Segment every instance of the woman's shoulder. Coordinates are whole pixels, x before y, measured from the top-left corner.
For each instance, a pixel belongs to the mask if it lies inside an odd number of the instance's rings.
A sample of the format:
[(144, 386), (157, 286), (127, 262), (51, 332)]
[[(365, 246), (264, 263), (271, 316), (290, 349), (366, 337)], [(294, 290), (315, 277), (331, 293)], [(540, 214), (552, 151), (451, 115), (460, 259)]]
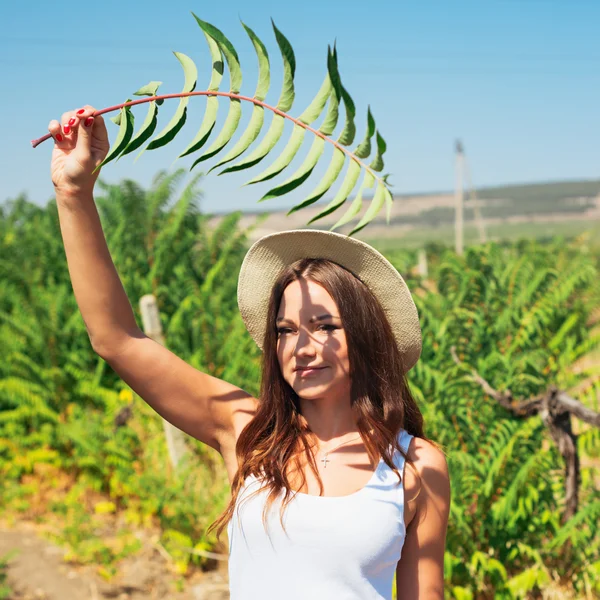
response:
[(412, 461), (418, 470), (425, 472), (426, 467), (437, 469), (445, 469), (447, 472), (447, 464), (446, 455), (438, 445), (431, 441), (417, 436), (411, 436), (407, 454), (410, 461)]
[(440, 506), (448, 505), (450, 501), (450, 480), (446, 454), (434, 443), (422, 438), (414, 436), (411, 440), (407, 454), (409, 461), (414, 467), (421, 481), (421, 502), (425, 503), (430, 502), (434, 499), (434, 503)]

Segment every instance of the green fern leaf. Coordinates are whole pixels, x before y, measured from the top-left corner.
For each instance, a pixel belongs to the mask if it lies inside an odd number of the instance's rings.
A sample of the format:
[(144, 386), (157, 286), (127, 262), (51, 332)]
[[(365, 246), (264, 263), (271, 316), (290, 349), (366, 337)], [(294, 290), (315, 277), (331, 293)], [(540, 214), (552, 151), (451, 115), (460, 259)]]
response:
[[(220, 166), (236, 158), (244, 152), (257, 138), (262, 128), (264, 120), (264, 108), (259, 105), (254, 105), (253, 112), (249, 123), (246, 129), (234, 147), (224, 158), (209, 169), (208, 173)], [(265, 99), (267, 93), (270, 86), (270, 66), (268, 54), (266, 48), (262, 42), (251, 29), (242, 23), (252, 42), (258, 57), (259, 71), (259, 76), (254, 98), (261, 101)]]
[(375, 122), (372, 115), (369, 107), (368, 106), (367, 123), (367, 129), (364, 140), (359, 145), (354, 151), (354, 155), (360, 158), (364, 158), (368, 157), (371, 151), (371, 138), (375, 132)]
[(375, 184), (375, 177), (369, 170), (365, 175), (363, 182), (356, 197), (346, 212), (330, 229), (331, 230), (338, 228), (352, 220), (359, 213), (362, 208), (362, 197), (364, 190), (369, 189)]
[(292, 47), (288, 40), (276, 26), (272, 19), (272, 25), (278, 46), (282, 55), (284, 67), (284, 71), (282, 89), (277, 105), (277, 109), (283, 112), (289, 111), (292, 107), (295, 96), (295, 91), (294, 80), (296, 64), (295, 59), (295, 55)]
[[(208, 96), (203, 119), (199, 130), (193, 140), (188, 146), (178, 157), (181, 158), (200, 149), (207, 141), (215, 125), (218, 111), (219, 101), (218, 96)], [(222, 79), (224, 67), (223, 58), (218, 45), (215, 40), (204, 31), (203, 32), (208, 45), (212, 63), (212, 70), (211, 79), (209, 84), (208, 91), (218, 91)]]
[[(392, 206), (393, 204), (393, 197), (388, 187), (385, 185), (385, 194), (386, 216), (386, 223), (388, 224), (390, 223)], [(384, 183), (387, 183), (387, 179), (384, 177), (383, 179)]]
[[(292, 135), (282, 154), (272, 165), (244, 185), (248, 185), (268, 180), (275, 176), (288, 166), (295, 156), (300, 148), (304, 137), (305, 129), (299, 125), (295, 125)], [(328, 73), (319, 91), (313, 100), (298, 119), (300, 121), (308, 125), (318, 118), (322, 112), (332, 91), (332, 84)], [(302, 178), (301, 184), (307, 178), (310, 173), (306, 174), (306, 169), (314, 168), (314, 164), (310, 167), (310, 162), (314, 157), (314, 153), (318, 152), (319, 143), (314, 143), (307, 157), (305, 165), (299, 169), (298, 178)], [(300, 129), (302, 133), (298, 131)]]
[[(151, 150), (159, 148), (165, 145), (173, 139), (181, 129), (185, 123), (186, 119), (187, 105), (189, 101), (189, 96), (181, 98), (177, 109), (172, 118), (166, 126), (150, 143), (145, 150)], [(175, 51), (174, 54), (183, 67), (185, 80), (182, 92), (185, 93), (192, 92), (195, 88), (198, 75), (197, 69), (195, 63), (186, 55)]]
[(356, 226), (348, 235), (352, 235), (366, 226), (380, 211), (384, 204), (385, 200), (386, 187), (380, 183), (377, 186), (375, 194), (365, 214)]
[(246, 159), (221, 171), (218, 175), (222, 175), (226, 173), (233, 172), (249, 168), (257, 164), (269, 153), (279, 140), (284, 130), (285, 118), (278, 115), (274, 115), (271, 124), (267, 133), (259, 145)]
[[(207, 41), (212, 62), (210, 89), (195, 93), (198, 73), (195, 63), (185, 54), (174, 52), (184, 71), (185, 80), (182, 94), (207, 96), (205, 112), (199, 131), (178, 158), (186, 156), (204, 147), (215, 127), (220, 96), (229, 96), (229, 109), (222, 129), (207, 150), (192, 163), (191, 169), (217, 154), (230, 142), (240, 123), (242, 100), (255, 102), (249, 123), (232, 149), (212, 167), (211, 171), (239, 157), (257, 140), (263, 128), (266, 108), (275, 113), (265, 137), (245, 159), (222, 170), (219, 174), (245, 169), (257, 164), (275, 147), (283, 133), (285, 119), (291, 119), (295, 125), (283, 150), (263, 172), (249, 180), (245, 185), (266, 181), (281, 173), (293, 160), (303, 143), (307, 130), (317, 134), (307, 155), (291, 177), (262, 196), (261, 201), (284, 195), (304, 183), (312, 173), (323, 153), (326, 141), (336, 146), (325, 173), (309, 195), (290, 210), (290, 214), (316, 202), (330, 189), (341, 173), (347, 155), (350, 159), (347, 172), (338, 193), (310, 222), (315, 221), (331, 213), (345, 202), (354, 189), (363, 166), (368, 170), (355, 200), (333, 229), (357, 215), (362, 206), (362, 195), (365, 189), (376, 187), (373, 199), (365, 215), (351, 233), (356, 233), (372, 220), (385, 205), (387, 222), (390, 222), (393, 197), (389, 189), (388, 174), (378, 178), (374, 173), (383, 171), (386, 144), (377, 127), (369, 106), (367, 113), (367, 129), (363, 140), (351, 154), (342, 147), (352, 144), (356, 135), (356, 108), (340, 77), (336, 44), (327, 48), (327, 73), (316, 95), (300, 115), (294, 119), (288, 113), (295, 99), (295, 56), (291, 45), (272, 20), (272, 25), (283, 62), (283, 83), (277, 107), (267, 106), (264, 101), (270, 86), (271, 77), (269, 56), (266, 47), (250, 27), (241, 22), (254, 47), (258, 62), (258, 79), (253, 100), (241, 95), (242, 73), (238, 53), (222, 31), (191, 12)], [(131, 153), (152, 137), (157, 126), (158, 107), (163, 101), (149, 98), (150, 104), (142, 127), (133, 138), (133, 116), (127, 106), (114, 120), (119, 126), (117, 141), (100, 167), (115, 158)], [(137, 156), (136, 161), (146, 149), (156, 149), (171, 142), (186, 122), (188, 97), (181, 97), (176, 112), (165, 127)], [(531, 335), (541, 323), (546, 323), (553, 315), (548, 301), (536, 307), (536, 311), (521, 328), (522, 335)], [(134, 95), (155, 96), (161, 83), (154, 81), (139, 89)], [(338, 123), (341, 102), (344, 106), (345, 123), (335, 143), (330, 139)], [(230, 79), (230, 93), (219, 92), (225, 61), (228, 67)], [(361, 160), (371, 155), (371, 140), (375, 134), (376, 152), (369, 165), (364, 165)], [(564, 286), (552, 290), (552, 300), (556, 301), (568, 289)], [(328, 107), (318, 132), (310, 127)], [(118, 230), (119, 235), (125, 235), (123, 227)]]
[[(320, 136), (315, 138), (307, 156), (295, 173), (284, 183), (271, 190), (261, 198), (259, 202), (283, 195), (299, 186), (309, 177), (321, 156), (325, 145), (325, 140)], [(330, 136), (337, 124), (339, 113), (339, 79), (332, 54), (328, 47), (328, 65), (330, 78), (332, 86), (327, 114), (319, 130), (325, 136)], [(324, 179), (326, 183), (334, 172), (335, 176), (319, 195), (311, 197), (309, 202), (305, 201), (304, 205), (314, 202), (326, 192), (339, 173), (343, 164), (344, 157), (342, 152), (336, 149), (334, 150), (341, 155), (341, 163), (337, 169), (339, 158), (335, 153), (332, 162), (333, 168), (328, 169)]]
[[(212, 37), (217, 43), (226, 60), (230, 74), (230, 93), (235, 94), (239, 93), (242, 81), (242, 75), (238, 55), (231, 43), (219, 29), (201, 20), (195, 14), (194, 16), (198, 23), (205, 33)], [(223, 147), (228, 143), (235, 132), (239, 123), (241, 116), (241, 103), (239, 99), (235, 98), (230, 98), (230, 102), (229, 111), (222, 129), (218, 136), (204, 154), (199, 157), (192, 165), (190, 171), (198, 164), (210, 158), (222, 150)]]
[(386, 144), (378, 131), (377, 131), (376, 135), (377, 143), (377, 152), (371, 163), (370, 163), (369, 167), (375, 171), (382, 171), (384, 164), (382, 156), (386, 150)]
[[(119, 156), (122, 151), (126, 148), (133, 134), (134, 128), (134, 116), (131, 111), (129, 106), (124, 106), (120, 111), (112, 120), (119, 126), (119, 131), (114, 143), (109, 152), (101, 164), (94, 169), (93, 173), (95, 173), (99, 170), (106, 164)], [(132, 100), (127, 98), (126, 102), (130, 102)]]
[(354, 122), (354, 118), (356, 113), (354, 102), (344, 87), (342, 87), (342, 99), (345, 107), (346, 117), (346, 124), (337, 141), (342, 145), (349, 146), (354, 140), (356, 132), (356, 127)]
[[(272, 20), (272, 25), (274, 30), (277, 43), (283, 60), (284, 72), (282, 87), (279, 100), (276, 108), (283, 112), (290, 111), (295, 97), (294, 79), (295, 71), (295, 56), (291, 45), (287, 39), (278, 29)], [(283, 132), (285, 123), (285, 119), (282, 115), (275, 114), (265, 137), (256, 149), (244, 160), (221, 171), (219, 175), (237, 171), (252, 167), (259, 162), (269, 153), (279, 140)]]
[(339, 115), (339, 103), (341, 95), (341, 84), (336, 62), (328, 46), (328, 57), (327, 61), (328, 67), (328, 74), (331, 85), (331, 89), (329, 99), (329, 104), (327, 113), (319, 131), (326, 136), (330, 136), (334, 131), (338, 121)]
[(252, 43), (257, 54), (259, 71), (257, 87), (255, 91), (254, 98), (261, 101), (264, 101), (270, 87), (270, 63), (268, 53), (266, 48), (262, 41), (258, 37), (253, 30), (242, 22), (243, 26), (251, 40)]
[[(208, 174), (215, 169), (233, 160), (243, 153), (257, 138), (262, 128), (264, 120), (264, 108), (255, 104), (250, 120), (246, 129), (235, 145), (226, 156), (207, 171)], [(219, 175), (229, 171), (224, 170)]]
[(301, 146), (306, 132), (305, 128), (299, 125), (295, 125), (290, 138), (282, 153), (270, 167), (257, 176), (246, 183), (245, 185), (249, 185), (270, 179), (278, 174), (289, 165), (297, 153)]
[(321, 114), (331, 94), (332, 88), (331, 80), (328, 73), (317, 94), (309, 105), (305, 110), (298, 118), (298, 120), (308, 125), (312, 124)]
[[(287, 214), (289, 215), (319, 200), (330, 188), (337, 178), (343, 167), (345, 159), (345, 154), (336, 147), (329, 165), (321, 180), (308, 197), (299, 204), (290, 209)], [(360, 173), (360, 166), (356, 161), (352, 160), (348, 171), (356, 172), (356, 177), (352, 183), (352, 186), (344, 196), (345, 183), (347, 185), (351, 182), (345, 178), (340, 191), (321, 213), (311, 219), (310, 223), (328, 214), (344, 202), (353, 188)]]
[[(138, 148), (151, 137), (155, 130), (157, 125), (157, 121), (158, 105), (162, 104), (164, 100), (151, 101), (149, 105), (146, 117), (139, 131), (131, 140), (120, 156), (120, 158), (130, 153)], [(134, 92), (134, 95), (143, 96), (156, 96), (158, 89), (163, 82), (153, 81)]]
[(235, 132), (239, 123), (241, 116), (241, 104), (240, 100), (231, 98), (230, 101), (230, 106), (229, 111), (222, 129), (219, 135), (203, 155), (198, 158), (189, 169), (191, 170), (198, 164), (210, 158), (219, 152), (228, 143)]
[(200, 19), (192, 12), (192, 14), (205, 34), (215, 40), (226, 59), (230, 75), (230, 92), (238, 94), (240, 90), (242, 82), (242, 74), (238, 54), (229, 40), (219, 29), (208, 23)]
[(300, 185), (309, 177), (317, 163), (323, 152), (325, 142), (321, 137), (316, 137), (313, 142), (308, 154), (302, 164), (290, 178), (280, 185), (272, 189), (261, 198), (259, 202), (283, 195), (294, 189)]

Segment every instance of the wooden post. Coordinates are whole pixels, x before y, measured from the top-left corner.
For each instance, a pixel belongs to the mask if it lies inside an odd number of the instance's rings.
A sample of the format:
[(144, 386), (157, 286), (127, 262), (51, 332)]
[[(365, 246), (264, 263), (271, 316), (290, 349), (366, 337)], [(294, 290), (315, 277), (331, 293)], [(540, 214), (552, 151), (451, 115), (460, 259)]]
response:
[(463, 217), (464, 205), (463, 182), (463, 177), (464, 159), (463, 148), (460, 140), (456, 140), (455, 148), (456, 158), (456, 176), (455, 199), (455, 250), (458, 256), (463, 256)]
[[(161, 345), (165, 346), (165, 341), (160, 320), (157, 304), (155, 296), (151, 294), (147, 294), (140, 298), (140, 308), (142, 319), (144, 333), (149, 337)], [(185, 434), (180, 430), (164, 419), (163, 420), (163, 426), (169, 454), (171, 464), (175, 470), (181, 458), (188, 452), (185, 443)]]
[(417, 268), (419, 275), (425, 278), (428, 277), (428, 270), (427, 255), (425, 249), (420, 249), (418, 252), (418, 263)]

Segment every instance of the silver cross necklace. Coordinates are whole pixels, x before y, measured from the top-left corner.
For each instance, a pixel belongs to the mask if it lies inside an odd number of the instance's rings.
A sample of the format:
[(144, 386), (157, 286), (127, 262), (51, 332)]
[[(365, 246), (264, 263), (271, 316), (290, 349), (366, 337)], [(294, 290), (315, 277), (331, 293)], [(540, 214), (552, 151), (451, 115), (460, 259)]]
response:
[(327, 464), (328, 461), (329, 463), (328, 454), (330, 453), (340, 447), (340, 446), (360, 438), (361, 437), (360, 435), (355, 438), (353, 438), (342, 443), (330, 450), (326, 451), (322, 451), (321, 454), (324, 454), (324, 457), (320, 459), (323, 464), (323, 467), (326, 468)]

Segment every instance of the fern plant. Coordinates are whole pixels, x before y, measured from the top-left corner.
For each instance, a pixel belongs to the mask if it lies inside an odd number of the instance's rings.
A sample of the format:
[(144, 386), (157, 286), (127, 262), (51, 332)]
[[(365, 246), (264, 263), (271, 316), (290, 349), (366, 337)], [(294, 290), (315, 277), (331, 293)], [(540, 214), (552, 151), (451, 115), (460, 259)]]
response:
[[(283, 82), (277, 106), (272, 106), (264, 102), (270, 87), (271, 66), (267, 48), (250, 27), (242, 23), (256, 53), (258, 64), (258, 81), (253, 97), (241, 95), (242, 72), (238, 53), (222, 31), (192, 13), (207, 42), (212, 63), (212, 75), (207, 90), (195, 92), (198, 71), (193, 59), (180, 52), (173, 52), (184, 72), (184, 85), (181, 93), (156, 95), (162, 82), (152, 81), (132, 94), (147, 97), (96, 111), (95, 115), (120, 110), (111, 120), (119, 126), (117, 137), (106, 158), (95, 170), (144, 146), (135, 160), (146, 151), (163, 147), (175, 138), (185, 124), (190, 96), (208, 96), (203, 119), (198, 132), (178, 158), (198, 152), (208, 141), (215, 127), (220, 97), (229, 99), (229, 109), (221, 131), (192, 165), (191, 169), (218, 154), (230, 142), (240, 123), (242, 101), (254, 104), (251, 118), (241, 136), (227, 154), (211, 167), (210, 171), (230, 163), (245, 153), (258, 138), (264, 126), (266, 109), (273, 113), (272, 121), (263, 139), (246, 157), (222, 169), (219, 175), (249, 168), (261, 162), (272, 150), (283, 134), (286, 119), (294, 123), (292, 134), (282, 152), (267, 168), (246, 183), (254, 184), (272, 179), (288, 167), (302, 146), (307, 130), (315, 136), (305, 160), (290, 177), (264, 194), (258, 202), (282, 196), (300, 186), (311, 174), (323, 154), (326, 142), (334, 146), (331, 160), (321, 180), (303, 200), (288, 211), (288, 215), (315, 203), (327, 193), (340, 175), (346, 161), (349, 165), (336, 195), (309, 223), (319, 220), (341, 207), (355, 188), (363, 171), (364, 176), (354, 200), (331, 229), (336, 229), (353, 220), (361, 211), (364, 191), (375, 189), (370, 205), (349, 235), (362, 230), (386, 205), (386, 222), (390, 220), (392, 199), (388, 181), (389, 174), (381, 174), (386, 143), (377, 129), (372, 113), (368, 108), (366, 133), (361, 143), (351, 150), (356, 134), (354, 101), (341, 82), (336, 48), (327, 47), (327, 75), (313, 100), (297, 118), (289, 114), (295, 98), (295, 54), (289, 41), (272, 21), (272, 26), (283, 63)], [(165, 99), (179, 98), (178, 107), (166, 126), (150, 140), (157, 126), (158, 109)], [(134, 116), (130, 107), (142, 103), (150, 103), (144, 122), (134, 136)], [(338, 123), (341, 104), (345, 111), (345, 123), (337, 139), (331, 139)], [(230, 88), (228, 92), (220, 91), (225, 62), (229, 70)], [(371, 154), (373, 137), (376, 141), (376, 151), (369, 163), (364, 162)], [(31, 142), (33, 147), (50, 138), (49, 134)], [(328, 107), (319, 129), (312, 126)]]
[[(597, 269), (592, 260), (573, 247), (526, 242), (510, 249), (494, 243), (468, 249), (462, 258), (447, 250), (432, 271), (436, 292), (420, 293), (418, 282), (409, 282), (420, 314), (424, 333), (423, 352), (411, 376), (411, 387), (425, 410), (425, 419), (432, 437), (448, 448), (448, 462), (453, 491), (445, 564), (446, 581), (451, 583), (453, 597), (525, 598), (558, 583), (572, 585), (580, 597), (589, 584), (598, 586), (597, 565), (600, 542), (597, 525), (599, 498), (590, 467), (582, 469), (580, 512), (564, 525), (564, 470), (560, 453), (549, 441), (541, 419), (518, 420), (490, 399), (471, 381), (466, 370), (453, 363), (450, 347), (455, 346), (463, 362), (476, 369), (495, 389), (509, 389), (518, 397), (533, 397), (553, 381), (566, 389), (584, 384), (583, 391), (597, 381), (598, 365), (590, 363), (576, 370), (570, 367), (599, 345), (599, 334), (590, 331), (589, 319), (593, 308), (598, 306)], [(583, 430), (578, 444), (583, 455), (598, 436), (596, 429)], [(570, 554), (563, 545), (569, 537), (577, 551)]]

